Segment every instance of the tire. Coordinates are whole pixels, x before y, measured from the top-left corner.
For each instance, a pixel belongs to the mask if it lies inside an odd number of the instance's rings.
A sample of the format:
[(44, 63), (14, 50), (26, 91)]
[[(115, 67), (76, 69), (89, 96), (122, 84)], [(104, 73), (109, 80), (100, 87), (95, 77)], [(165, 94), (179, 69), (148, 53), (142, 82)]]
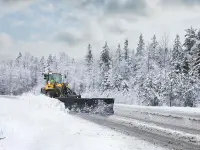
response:
[(51, 97), (51, 95), (50, 91), (47, 91), (46, 94), (48, 97)]
[(45, 90), (42, 88), (41, 89), (41, 94), (46, 94)]
[(47, 91), (46, 95), (51, 98), (53, 98), (53, 92), (51, 91)]

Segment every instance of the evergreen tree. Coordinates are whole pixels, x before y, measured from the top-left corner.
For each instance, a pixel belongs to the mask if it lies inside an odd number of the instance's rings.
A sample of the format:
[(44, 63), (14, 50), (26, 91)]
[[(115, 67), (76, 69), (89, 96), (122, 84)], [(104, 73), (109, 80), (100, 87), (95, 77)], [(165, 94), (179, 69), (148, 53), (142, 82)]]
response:
[(139, 42), (137, 48), (135, 58), (136, 56), (136, 63), (134, 68), (134, 72), (137, 72), (138, 76), (141, 72), (141, 69), (144, 69), (145, 66), (144, 66), (146, 63), (145, 49), (145, 45), (142, 34), (141, 34), (139, 38)]
[(122, 57), (120, 44), (119, 43), (116, 53), (116, 58), (118, 62), (121, 62), (122, 61)]
[(53, 63), (52, 61), (52, 71), (57, 72), (58, 70), (58, 63), (56, 55), (54, 55), (52, 59)]
[[(195, 46), (196, 47), (197, 38), (196, 29), (193, 29), (191, 26), (191, 28), (186, 30), (185, 40), (183, 45), (185, 48), (184, 53), (184, 57), (182, 65), (184, 75), (183, 78), (183, 83), (184, 101), (184, 106), (188, 106), (193, 107), (195, 104), (196, 98), (198, 94), (194, 91), (198, 91), (198, 90), (196, 82), (197, 81), (194, 77), (195, 72), (198, 70), (198, 66), (197, 69), (195, 66), (196, 59), (198, 63), (198, 48), (196, 50)], [(197, 57), (195, 57), (196, 55)], [(196, 69), (194, 69), (195, 67)]]
[(143, 35), (141, 34), (139, 38), (139, 42), (137, 48), (136, 56), (143, 56), (144, 54), (145, 43), (144, 42)]
[(180, 74), (182, 72), (181, 67), (181, 66), (183, 59), (183, 50), (181, 44), (179, 35), (177, 35), (175, 39), (174, 44), (172, 51), (172, 64), (174, 68), (173, 68), (175, 72)]
[(191, 50), (195, 43), (197, 38), (196, 31), (196, 29), (193, 29), (191, 26), (191, 28), (186, 30), (185, 41), (183, 45), (184, 47), (185, 45), (186, 51), (187, 52), (190, 54), (191, 52)]
[(170, 106), (181, 105), (181, 103), (179, 103), (183, 100), (182, 85), (182, 73), (183, 71), (181, 67), (183, 59), (183, 51), (182, 46), (181, 44), (179, 35), (176, 35), (176, 37), (174, 41), (174, 45), (171, 54), (172, 55), (171, 58), (170, 67), (169, 80), (168, 78), (169, 82), (168, 89), (170, 94), (169, 95), (170, 102)]
[(102, 68), (104, 72), (109, 71), (111, 66), (111, 60), (109, 52), (109, 49), (106, 41), (104, 48), (103, 46), (103, 50), (100, 57), (100, 64), (101, 70)]
[[(87, 81), (84, 82), (86, 82), (85, 84), (88, 89), (88, 90), (92, 90), (92, 89), (94, 86), (94, 72), (93, 74), (94, 68), (93, 69), (94, 63), (94, 57), (93, 57), (91, 45), (89, 44), (88, 46), (88, 50), (86, 55), (85, 58), (86, 64), (85, 62), (86, 66), (86, 69), (85, 76), (82, 77)], [(82, 87), (82, 91), (85, 91), (85, 88), (83, 84), (82, 83), (81, 89)]]
[(194, 29), (191, 27), (190, 29), (184, 30), (186, 31), (184, 44), (182, 45), (185, 47), (184, 52), (183, 61), (182, 66), (184, 74), (189, 74), (189, 73), (191, 69), (191, 50), (192, 48), (195, 44), (197, 38), (196, 33), (196, 29)]
[(156, 59), (156, 55), (158, 44), (156, 37), (156, 35), (154, 35), (152, 39), (152, 43), (151, 41), (149, 52), (150, 51), (149, 55), (150, 59), (156, 60), (154, 59)]
[(129, 62), (129, 55), (128, 44), (128, 40), (126, 38), (124, 45), (124, 60), (127, 62)]
[(130, 68), (131, 70), (130, 64), (129, 51), (128, 44), (128, 40), (125, 40), (124, 45), (124, 58), (121, 62), (120, 68), (121, 72), (120, 70), (121, 74), (122, 77), (124, 78), (122, 79), (128, 81), (130, 77)]
[(47, 66), (49, 71), (51, 71), (53, 62), (53, 58), (52, 54), (50, 54), (47, 60)]
[(89, 68), (87, 69), (91, 69), (91, 67), (93, 63), (93, 56), (91, 48), (91, 47), (90, 43), (88, 46), (88, 50), (85, 60), (86, 58), (86, 66)]
[(106, 42), (100, 57), (100, 69), (101, 73), (100, 71), (101, 81), (101, 87), (102, 91), (106, 91), (111, 89), (112, 87), (112, 83), (111, 81), (112, 77), (111, 64), (111, 60), (109, 52), (109, 50), (107, 42)]
[(197, 40), (200, 40), (200, 28), (197, 34)]
[(45, 64), (45, 60), (44, 56), (42, 56), (39, 62), (39, 69), (40, 73), (46, 72), (45, 71), (46, 65)]
[(113, 65), (114, 73), (117, 74), (121, 74), (120, 71), (121, 69), (122, 57), (120, 44), (119, 44), (114, 57), (113, 60)]
[(191, 63), (192, 75), (195, 77), (200, 78), (200, 40), (198, 36), (200, 35), (200, 30), (197, 34), (196, 40), (193, 42), (195, 43), (191, 50), (191, 58), (192, 56)]
[(148, 72), (153, 69), (155, 68), (156, 63), (158, 59), (156, 53), (158, 52), (157, 48), (158, 50), (158, 43), (156, 39), (156, 36), (154, 35), (151, 42), (147, 47), (148, 53), (147, 60)]

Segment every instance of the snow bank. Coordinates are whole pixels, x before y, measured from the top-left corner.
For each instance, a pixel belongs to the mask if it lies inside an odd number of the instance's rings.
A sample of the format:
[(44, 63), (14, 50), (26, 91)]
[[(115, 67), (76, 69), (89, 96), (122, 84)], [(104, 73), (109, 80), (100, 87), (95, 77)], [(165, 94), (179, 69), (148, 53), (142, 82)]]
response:
[(114, 108), (115, 114), (119, 116), (148, 121), (155, 122), (163, 124), (172, 125), (179, 127), (187, 128), (192, 129), (200, 130), (200, 109), (198, 108), (186, 108), (170, 107), (172, 108), (166, 107), (155, 107), (139, 106), (135, 106), (119, 104), (116, 104)]
[(0, 141), (0, 150), (103, 150), (140, 150), (138, 149), (147, 150), (165, 150), (162, 148), (133, 137), (126, 136), (120, 133), (116, 132), (102, 126), (100, 126), (86, 120), (68, 114), (64, 108), (64, 105), (58, 101), (41, 95), (35, 96), (31, 94), (24, 94), (24, 95), (15, 99), (4, 98), (0, 97), (0, 130), (2, 130), (5, 138)]

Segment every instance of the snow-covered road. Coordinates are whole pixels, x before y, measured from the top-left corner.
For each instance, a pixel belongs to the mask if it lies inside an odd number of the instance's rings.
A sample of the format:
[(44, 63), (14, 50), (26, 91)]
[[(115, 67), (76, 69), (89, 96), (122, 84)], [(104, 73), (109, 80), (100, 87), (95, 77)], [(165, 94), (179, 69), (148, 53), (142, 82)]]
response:
[(142, 140), (136, 137), (129, 136), (112, 130), (96, 124), (87, 120), (78, 117), (73, 115), (69, 115), (64, 108), (64, 106), (56, 100), (52, 99), (42, 96), (25, 95), (17, 98), (13, 98), (5, 97), (7, 98), (0, 97), (0, 132), (0, 150), (99, 150), (162, 150), (166, 149)]

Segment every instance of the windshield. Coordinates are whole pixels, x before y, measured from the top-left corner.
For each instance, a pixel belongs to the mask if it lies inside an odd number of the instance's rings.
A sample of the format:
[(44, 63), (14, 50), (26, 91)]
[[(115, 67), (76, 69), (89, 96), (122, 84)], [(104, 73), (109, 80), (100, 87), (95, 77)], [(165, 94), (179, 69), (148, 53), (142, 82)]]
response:
[(54, 80), (54, 82), (61, 83), (62, 83), (62, 75), (58, 74), (49, 74), (49, 81)]

